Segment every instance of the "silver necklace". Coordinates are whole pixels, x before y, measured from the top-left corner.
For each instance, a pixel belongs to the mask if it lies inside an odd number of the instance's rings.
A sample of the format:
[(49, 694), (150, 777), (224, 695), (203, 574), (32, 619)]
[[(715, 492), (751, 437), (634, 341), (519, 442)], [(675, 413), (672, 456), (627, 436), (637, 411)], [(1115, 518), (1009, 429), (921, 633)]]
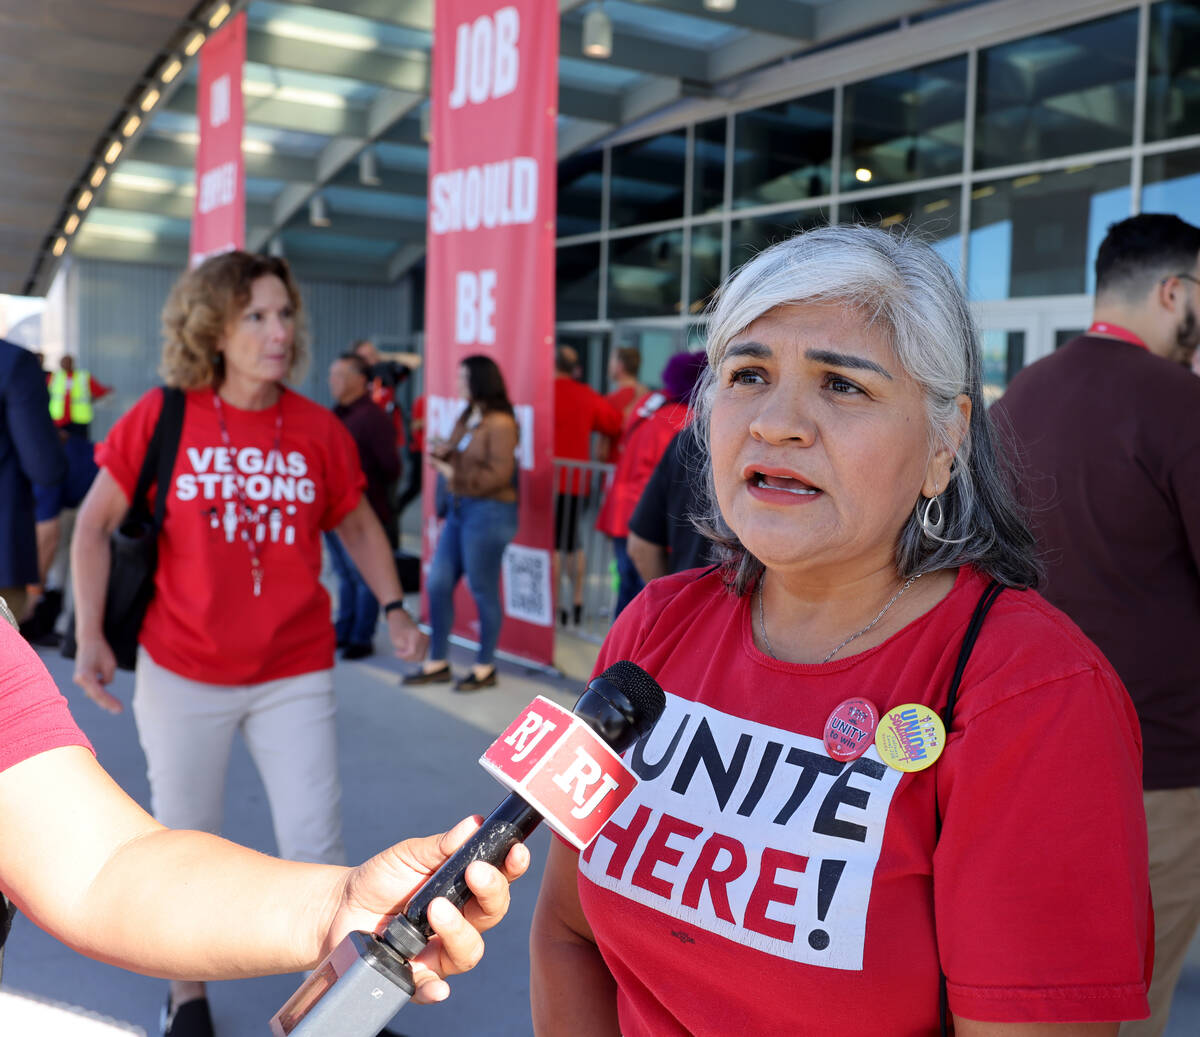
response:
[[(923, 573), (917, 573), (910, 577), (867, 625), (841, 642), (821, 660), (821, 664), (827, 663), (846, 646), (872, 629), (895, 603)], [(760, 632), (768, 656), (777, 659), (766, 632), (763, 602), (763, 587), (765, 583), (765, 570), (758, 584), (758, 613)]]

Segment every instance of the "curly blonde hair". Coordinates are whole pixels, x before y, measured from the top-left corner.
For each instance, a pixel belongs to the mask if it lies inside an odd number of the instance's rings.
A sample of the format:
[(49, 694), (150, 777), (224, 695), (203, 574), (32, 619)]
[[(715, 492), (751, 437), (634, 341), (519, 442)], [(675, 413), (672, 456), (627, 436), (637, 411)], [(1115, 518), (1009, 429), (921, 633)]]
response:
[(264, 276), (276, 276), (284, 285), (295, 315), (295, 325), (292, 360), (287, 376), (289, 382), (301, 379), (309, 359), (307, 328), (298, 287), (285, 259), (233, 251), (212, 257), (186, 273), (173, 286), (163, 309), (162, 322), (164, 339), (160, 373), (168, 386), (186, 389), (220, 385), (224, 377), (224, 359), (218, 348), (230, 323), (250, 302), (253, 282)]

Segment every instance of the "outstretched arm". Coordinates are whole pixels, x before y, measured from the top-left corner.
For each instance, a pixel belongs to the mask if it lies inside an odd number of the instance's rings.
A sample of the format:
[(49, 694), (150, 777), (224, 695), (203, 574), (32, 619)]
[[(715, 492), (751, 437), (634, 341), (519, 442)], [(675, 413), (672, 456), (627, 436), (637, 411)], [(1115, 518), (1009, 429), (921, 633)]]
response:
[[(402, 842), (355, 869), (281, 861), (204, 833), (163, 829), (111, 780), (85, 748), (65, 747), (42, 752), (0, 773), (0, 885), (36, 924), (85, 955), (129, 969), (170, 978), (230, 978), (309, 969), (351, 929), (382, 930), (386, 916), (398, 910), (425, 879), (474, 829), (476, 823), (466, 820), (444, 836)], [(442, 1000), (449, 990), (440, 976), (470, 969), (483, 954), (480, 933), (496, 923), (508, 908), (508, 884), (528, 866), (528, 851), (516, 846), (508, 858), (505, 875), (477, 861), (467, 878), (476, 899), (462, 915), (447, 902), (437, 902), (429, 917), (438, 935), (414, 965), (419, 1001)]]

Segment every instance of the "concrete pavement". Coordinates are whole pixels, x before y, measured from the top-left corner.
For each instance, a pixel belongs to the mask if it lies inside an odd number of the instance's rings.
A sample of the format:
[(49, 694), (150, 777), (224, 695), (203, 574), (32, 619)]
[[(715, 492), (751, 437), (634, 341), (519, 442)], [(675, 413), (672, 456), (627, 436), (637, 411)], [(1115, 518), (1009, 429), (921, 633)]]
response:
[[(356, 863), (403, 837), (441, 831), (469, 813), (487, 814), (505, 793), (476, 763), (480, 754), (534, 696), (540, 693), (570, 709), (585, 682), (594, 648), (580, 643), (563, 658), (583, 679), (558, 678), (503, 662), (499, 687), (471, 694), (455, 694), (447, 684), (404, 690), (397, 679), (409, 667), (382, 654), (354, 663), (338, 662), (336, 670), (346, 846), (350, 859)], [(528, 876), (514, 886), (511, 914), (488, 935), (485, 959), (472, 973), (454, 979), (451, 1000), (435, 1007), (406, 1006), (393, 1027), (410, 1037), (470, 1033), (510, 1037), (527, 1037), (531, 1030), (528, 1002), (528, 931), (547, 847), (547, 834), (539, 829), (530, 841), (533, 863)], [(84, 959), (18, 916), (4, 961), (4, 988), (75, 1005), (156, 1034), (166, 983)], [(129, 712), (113, 718), (92, 705), (70, 684), (71, 664), (52, 649), (40, 652), (107, 770), (143, 806), (149, 802), (144, 760)], [(298, 986), (299, 975), (210, 984), (210, 1003), (219, 1037), (261, 1037), (269, 1019)], [(269, 853), (274, 847), (266, 796), (251, 761), (239, 741), (229, 769), (225, 836)], [(114, 692), (127, 703), (132, 694), (132, 674), (119, 673)], [(450, 658), (460, 672), (468, 668), (469, 653), (455, 647)]]
[[(405, 665), (381, 655), (353, 663), (338, 662), (336, 673), (346, 845), (351, 860), (358, 862), (399, 838), (442, 830), (464, 815), (491, 811), (504, 793), (475, 762), (486, 746), (537, 693), (570, 707), (581, 690), (594, 657), (594, 647), (564, 638), (558, 664), (574, 676), (558, 678), (503, 662), (499, 687), (474, 694), (454, 694), (445, 684), (407, 690), (397, 685)], [(514, 887), (511, 913), (488, 936), (485, 958), (473, 972), (453, 979), (450, 1001), (431, 1007), (407, 1006), (392, 1026), (409, 1037), (474, 1034), (496, 1037), (528, 1037), (531, 1031), (528, 1003), (528, 931), (547, 846), (547, 834), (540, 829), (529, 842), (534, 860), (529, 875)], [(84, 959), (18, 916), (5, 957), (4, 987), (85, 1008), (155, 1035), (166, 983)], [(144, 761), (129, 713), (113, 718), (82, 698), (70, 682), (71, 665), (53, 650), (41, 654), (109, 772), (139, 803), (148, 804)], [(294, 975), (210, 984), (210, 1000), (219, 1037), (257, 1037), (267, 1032), (267, 1021), (297, 987), (300, 977)], [(273, 848), (269, 814), (261, 782), (240, 743), (230, 764), (225, 834), (239, 842), (271, 853)], [(1167, 1037), (1191, 1037), (1200, 1032), (1200, 938), (1194, 943), (1178, 989)], [(132, 692), (132, 675), (120, 674), (114, 691), (127, 702)], [(455, 648), (451, 660), (459, 671), (467, 668), (469, 653)]]

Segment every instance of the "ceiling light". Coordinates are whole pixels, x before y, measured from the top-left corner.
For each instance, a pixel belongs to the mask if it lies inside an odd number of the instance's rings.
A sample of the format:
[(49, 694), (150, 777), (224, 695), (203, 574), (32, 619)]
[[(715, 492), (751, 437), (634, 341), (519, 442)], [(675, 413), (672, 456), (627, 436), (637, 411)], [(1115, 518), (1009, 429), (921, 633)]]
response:
[(378, 186), (382, 183), (379, 175), (376, 157), (373, 151), (366, 149), (359, 156), (359, 177), (360, 183), (366, 186)]
[(90, 205), (93, 199), (93, 194), (89, 189), (84, 189), (79, 196), (76, 202), (76, 208), (81, 212), (85, 211)]
[(431, 142), (432, 138), (431, 113), (431, 106), (428, 102), (422, 105), (419, 114), (419, 131), (421, 140), (427, 144)]
[(93, 188), (99, 187), (107, 174), (107, 168), (104, 166), (96, 166), (93, 171), (90, 178), (90, 183)]
[(184, 53), (189, 57), (193, 56), (202, 46), (205, 41), (205, 34), (201, 32), (196, 32), (187, 42), (184, 48)]
[(209, 18), (208, 23), (211, 29), (216, 29), (228, 16), (231, 9), (229, 3), (221, 3), (212, 14)]
[(66, 248), (67, 243), (65, 237), (60, 237), (54, 242), (53, 251), (54, 256), (58, 257), (62, 255)]
[(600, 59), (608, 59), (612, 53), (612, 21), (599, 4), (585, 16), (583, 23), (583, 53), (587, 56)]
[(104, 161), (110, 165), (119, 157), (123, 148), (122, 142), (114, 140), (109, 146), (105, 154)]
[(869, 168), (861, 167), (855, 170), (855, 178), (858, 182), (865, 183), (869, 182), (872, 178), (872, 172)]
[(271, 18), (262, 26), (268, 34), (336, 48), (360, 51), (373, 51), (379, 48), (377, 40), (370, 36), (351, 32), (337, 31), (294, 23), (281, 18)]
[(728, 12), (734, 10), (736, 7), (737, 0), (703, 0), (703, 5), (705, 9), (716, 12)]
[(150, 88), (142, 98), (139, 105), (143, 112), (148, 112), (156, 104), (160, 97), (160, 92), (155, 88)]
[(323, 198), (319, 196), (315, 196), (310, 200), (309, 207), (309, 221), (311, 226), (316, 227), (328, 227), (331, 222), (328, 216)]
[(73, 212), (65, 222), (64, 227), (65, 234), (70, 235), (74, 233), (79, 224), (79, 216)]
[(141, 120), (139, 116), (135, 115), (131, 115), (122, 128), (122, 134), (127, 138), (131, 136), (137, 131), (141, 124)]
[(161, 80), (164, 84), (172, 82), (182, 68), (182, 64), (178, 58), (172, 58), (163, 69), (160, 76)]

